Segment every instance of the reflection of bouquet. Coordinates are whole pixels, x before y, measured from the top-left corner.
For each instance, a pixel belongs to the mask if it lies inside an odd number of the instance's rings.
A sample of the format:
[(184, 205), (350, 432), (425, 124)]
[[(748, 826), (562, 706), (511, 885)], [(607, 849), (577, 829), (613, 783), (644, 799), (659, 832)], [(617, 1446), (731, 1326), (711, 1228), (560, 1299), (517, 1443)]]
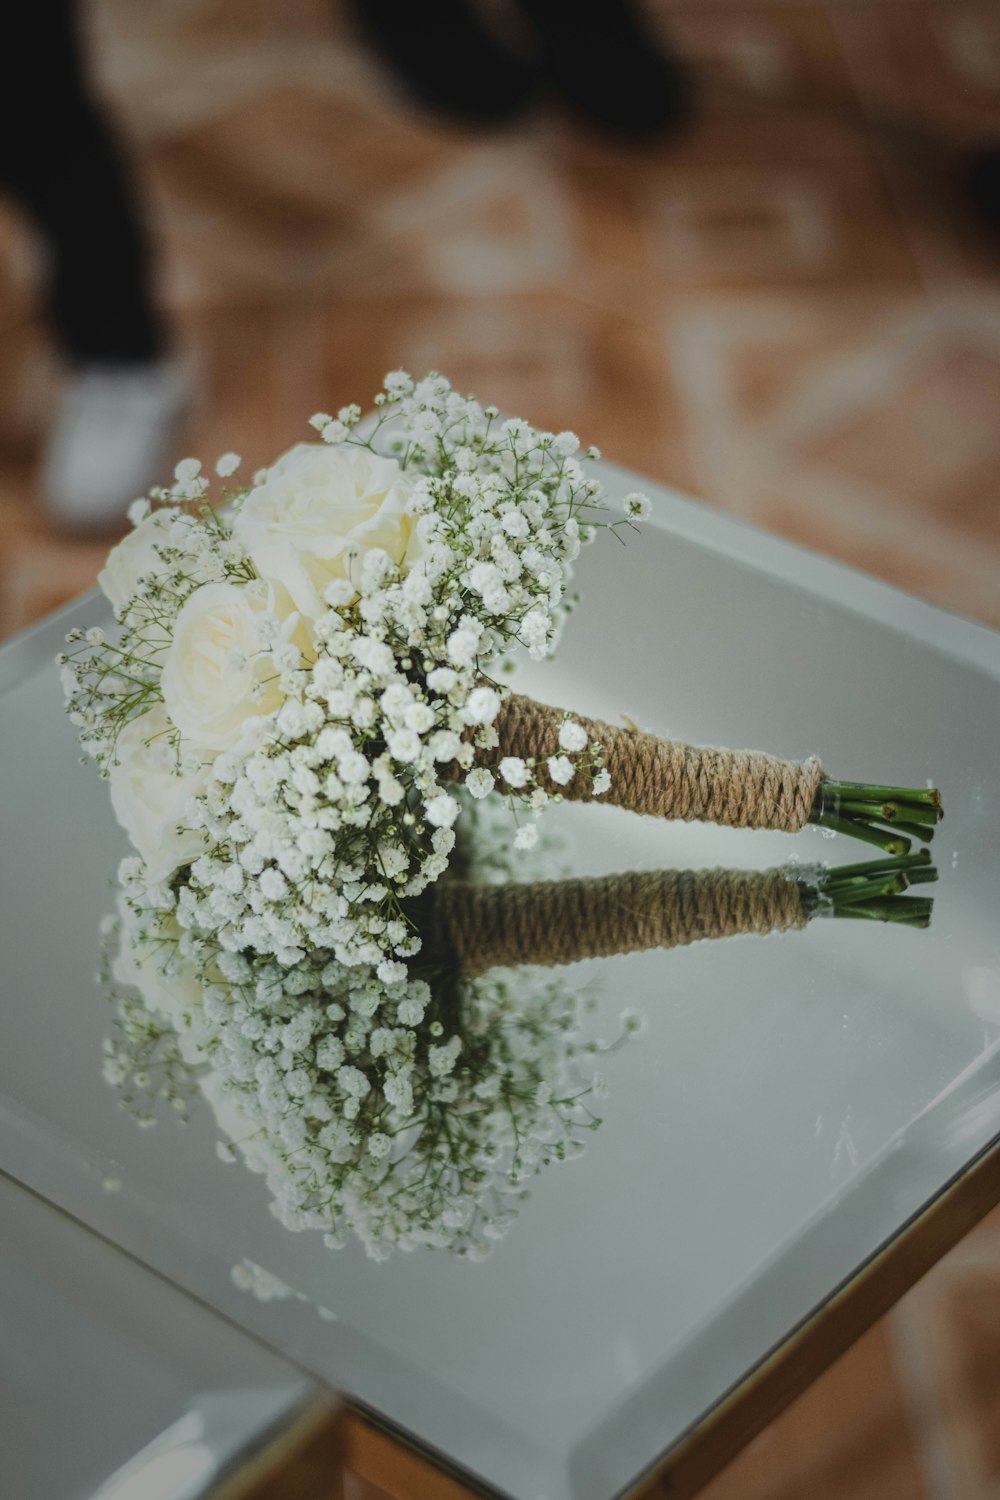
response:
[(509, 1227), (526, 1184), (543, 1164), (579, 1153), (585, 1132), (597, 1123), (592, 1097), (601, 1081), (585, 1068), (588, 1048), (580, 1041), (577, 997), (565, 983), (540, 973), (496, 971), (471, 981), (441, 965), (386, 984), (372, 970), (305, 958), (290, 969), (222, 954), (207, 973), (178, 952), (178, 932), (167, 914), (138, 938), (133, 916), (123, 903), (113, 973), (118, 985), (116, 1035), (108, 1045), (104, 1071), (142, 1123), (152, 1123), (155, 1098), (164, 1096), (181, 1109), (197, 1090), (209, 1100), (226, 1140), (218, 1149), (226, 1161), (238, 1150), (251, 1169), (266, 1175), (279, 1219), (290, 1229), (317, 1228), (337, 1247), (353, 1232), (375, 1259), (396, 1248), (441, 1247), (478, 1256)]
[[(604, 1087), (592, 1061), (604, 1044), (582, 1037), (582, 1000), (563, 979), (534, 970), (495, 967), (504, 957), (476, 966), (459, 961), (453, 945), (464, 918), (453, 908), (435, 941), (432, 903), (445, 880), (407, 907), (407, 918), (430, 938), (425, 952), (386, 981), (371, 964), (346, 966), (320, 951), (288, 967), (196, 943), (171, 912), (144, 910), (125, 886), (109, 930), (107, 978), (115, 1005), (116, 1027), (106, 1046), (105, 1074), (139, 1124), (152, 1125), (160, 1099), (184, 1114), (190, 1099), (200, 1093), (208, 1098), (225, 1141), (217, 1148), (225, 1161), (239, 1153), (251, 1168), (266, 1175), (276, 1214), (289, 1229), (319, 1228), (334, 1247), (354, 1233), (376, 1259), (396, 1248), (443, 1247), (477, 1259), (509, 1228), (529, 1181), (544, 1164), (578, 1155), (586, 1134), (599, 1123), (593, 1103)], [(456, 863), (466, 876), (510, 877), (512, 855), (481, 810), (469, 806)]]
[[(396, 1248), (443, 1247), (478, 1258), (510, 1227), (529, 1180), (544, 1164), (579, 1154), (587, 1132), (601, 1123), (593, 1108), (603, 1084), (591, 1065), (605, 1044), (584, 1037), (580, 1001), (571, 986), (537, 967), (713, 939), (799, 930), (814, 916), (890, 916), (907, 924), (926, 925), (932, 902), (903, 894), (906, 884), (934, 880), (935, 872), (924, 855), (835, 869), (794, 866), (771, 870), (643, 871), (592, 879), (493, 884), (447, 878), (410, 910), (423, 938), (422, 952), (405, 977), (383, 982), (371, 967), (346, 967), (315, 954), (288, 968), (225, 952), (193, 958), (172, 914), (140, 923), (128, 901), (121, 902), (112, 968), (118, 1025), (107, 1049), (105, 1073), (141, 1121), (152, 1124), (157, 1097), (181, 1107), (198, 1090), (208, 1098), (226, 1140), (218, 1150), (229, 1161), (237, 1150), (252, 1169), (265, 1173), (279, 1218), (290, 1228), (318, 1228), (334, 1246), (354, 1232), (377, 1259)], [(478, 866), (489, 854), (502, 869), (502, 852), (485, 843), (472, 850)], [(638, 1018), (624, 1016), (624, 1033), (638, 1028)]]

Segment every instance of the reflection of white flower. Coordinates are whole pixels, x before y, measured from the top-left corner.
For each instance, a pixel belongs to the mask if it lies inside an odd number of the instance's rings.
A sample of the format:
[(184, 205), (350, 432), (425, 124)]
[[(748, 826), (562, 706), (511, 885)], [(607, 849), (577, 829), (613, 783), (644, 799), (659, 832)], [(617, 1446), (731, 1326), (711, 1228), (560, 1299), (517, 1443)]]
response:
[(268, 625), (266, 603), (255, 589), (225, 583), (204, 584), (189, 597), (178, 613), (162, 670), (161, 685), (166, 711), (182, 735), (199, 746), (220, 750), (235, 744), (246, 717), (270, 712), (280, 706), (284, 697), (272, 658), (262, 650), (261, 637)]
[(153, 883), (165, 879), (179, 866), (205, 851), (202, 833), (184, 826), (188, 801), (200, 793), (208, 777), (208, 767), (178, 775), (176, 750), (169, 740), (171, 726), (162, 704), (156, 704), (146, 713), (128, 723), (118, 737), (117, 762), (110, 767), (110, 792), (115, 814), (147, 866), (149, 878)]
[(168, 976), (164, 971), (165, 954), (174, 954), (179, 931), (171, 919), (160, 915), (154, 932), (144, 934), (138, 921), (125, 900), (119, 900), (119, 913), (121, 937), (111, 968), (112, 976), (119, 984), (133, 986), (138, 990), (147, 1009), (160, 1019), (171, 1023), (176, 1033), (181, 1054), (190, 1065), (205, 1061), (203, 1053), (195, 1040), (195, 1033), (200, 1032), (204, 983), (193, 963), (172, 957)]
[(173, 509), (163, 509), (152, 513), (111, 550), (105, 566), (98, 576), (98, 583), (118, 616), (122, 614), (127, 603), (136, 593), (141, 579), (168, 571), (154, 548), (166, 546), (168, 530), (179, 512)]
[(403, 561), (409, 542), (412, 520), (405, 510), (412, 486), (394, 459), (377, 456), (362, 447), (298, 444), (271, 466), (264, 481), (248, 494), (233, 524), (234, 535), (247, 552), (261, 576), (284, 584), (299, 611), (313, 619), (324, 611), (324, 589), (332, 580), (360, 577), (360, 556), (373, 549), (382, 549), (396, 565)]

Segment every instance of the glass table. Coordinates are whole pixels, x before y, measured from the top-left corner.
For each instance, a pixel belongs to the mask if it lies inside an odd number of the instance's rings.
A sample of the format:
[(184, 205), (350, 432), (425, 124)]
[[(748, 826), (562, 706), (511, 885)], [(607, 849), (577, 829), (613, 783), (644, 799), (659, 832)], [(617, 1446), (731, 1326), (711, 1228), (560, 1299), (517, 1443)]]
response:
[[(1000, 730), (1000, 637), (643, 482), (655, 499), (655, 519), (624, 549), (607, 537), (582, 555), (577, 576), (582, 596), (555, 661), (519, 670), (514, 685), (544, 700), (702, 744), (747, 745), (796, 758), (815, 753), (835, 776), (941, 786), (946, 813), (933, 846), (940, 877), (930, 930), (815, 919), (804, 930), (588, 959), (559, 970), (559, 982), (586, 999), (585, 1032), (607, 1044), (619, 1037), (622, 1011), (637, 1013), (645, 1028), (604, 1051), (602, 1121), (577, 1159), (543, 1167), (509, 1232), (481, 1262), (426, 1248), (373, 1262), (358, 1242), (330, 1250), (314, 1230), (291, 1235), (272, 1215), (263, 1179), (219, 1159), (211, 1110), (139, 1131), (101, 1076), (109, 1011), (94, 977), (124, 839), (92, 767), (81, 768), (52, 660), (68, 627), (105, 622), (106, 606), (91, 595), (0, 650), (2, 930), (6, 997), (0, 1058), (0, 1169), (345, 1397), (354, 1411), (455, 1476), (455, 1487), (531, 1500), (606, 1500), (624, 1493), (690, 1494), (1000, 1198), (1000, 837), (995, 778)], [(647, 821), (613, 808), (563, 805), (546, 814), (556, 872), (579, 874), (863, 860), (865, 847), (811, 828), (796, 836)], [(611, 492), (633, 489), (636, 477), (610, 469)]]
[(19, 1500), (153, 1500), (187, 1500), (256, 1471), (273, 1445), (336, 1423), (336, 1406), (287, 1362), (18, 1184), (0, 1175), (0, 1329), (0, 1435), (5, 1493)]

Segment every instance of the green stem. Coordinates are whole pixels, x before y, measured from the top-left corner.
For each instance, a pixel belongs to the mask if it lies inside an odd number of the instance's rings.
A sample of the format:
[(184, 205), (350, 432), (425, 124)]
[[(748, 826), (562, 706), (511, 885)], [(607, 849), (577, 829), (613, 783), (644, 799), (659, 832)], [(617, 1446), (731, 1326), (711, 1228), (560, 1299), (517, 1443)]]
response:
[(937, 788), (914, 789), (875, 784), (859, 783), (826, 779), (821, 785), (821, 789), (826, 788), (831, 795), (866, 802), (904, 801), (941, 809), (941, 794)]
[(844, 879), (859, 875), (870, 877), (878, 873), (905, 870), (909, 872), (920, 867), (929, 865), (931, 861), (930, 851), (923, 849), (915, 853), (902, 856), (888, 856), (880, 860), (870, 860), (830, 868), (825, 883), (827, 887)]
[(829, 799), (824, 798), (824, 803), (836, 814), (872, 819), (883, 822), (893, 822), (898, 814), (897, 804), (892, 803), (867, 803), (857, 800), (837, 798)]
[(821, 810), (812, 814), (809, 821), (837, 832), (851, 836), (881, 848), (890, 854), (899, 855), (909, 854), (911, 842), (906, 838), (860, 821), (841, 817), (829, 811)]
[(931, 914), (929, 910), (917, 909), (908, 909), (913, 903), (906, 897), (894, 904), (890, 901), (883, 903), (872, 903), (866, 906), (837, 908), (830, 914), (836, 919), (865, 919), (892, 923), (925, 929), (930, 926)]
[(918, 804), (909, 804), (902, 801), (891, 801), (870, 804), (851, 799), (833, 799), (829, 809), (838, 814), (883, 822), (894, 826), (903, 822), (931, 827), (939, 820), (939, 814), (934, 810)]
[(856, 905), (870, 898), (899, 895), (906, 889), (909, 882), (904, 871), (891, 876), (881, 875), (869, 880), (855, 879), (843, 886), (824, 887), (825, 893), (833, 899), (835, 905)]
[(940, 794), (937, 789), (896, 788), (879, 784), (845, 782), (826, 779), (819, 784), (809, 821), (882, 848), (888, 853), (900, 855), (909, 853), (911, 838), (928, 843), (932, 836), (933, 826), (943, 815)]
[(855, 864), (820, 870), (814, 877), (800, 880), (801, 900), (808, 916), (856, 917), (860, 919), (890, 921), (911, 925), (927, 926), (933, 903), (930, 898), (915, 898), (903, 895), (910, 883), (929, 883), (938, 877), (926, 851), (916, 854), (898, 857), (883, 857)]
[(893, 829), (899, 833), (928, 843), (934, 838), (934, 829), (922, 824), (899, 820), (892, 824)]

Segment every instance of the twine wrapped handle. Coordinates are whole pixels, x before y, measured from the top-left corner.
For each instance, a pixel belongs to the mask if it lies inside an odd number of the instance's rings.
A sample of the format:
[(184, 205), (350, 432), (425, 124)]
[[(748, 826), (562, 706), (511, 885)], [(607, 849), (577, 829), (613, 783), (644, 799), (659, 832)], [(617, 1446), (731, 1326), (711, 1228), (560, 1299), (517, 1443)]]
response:
[(495, 966), (541, 965), (550, 966), (656, 948), (671, 948), (739, 934), (763, 934), (804, 928), (808, 919), (801, 886), (788, 870), (778, 868), (761, 872), (734, 870), (632, 872), (604, 877), (493, 886), (443, 880), (436, 889), (432, 930), (426, 934), (427, 946), (460, 967), (467, 977), (482, 975)]
[[(756, 752), (699, 748), (573, 714), (573, 718), (601, 748), (612, 786), (596, 799), (637, 812), (670, 819), (709, 821), (730, 826), (798, 832), (809, 820), (824, 773), (818, 761), (795, 762)], [(543, 762), (559, 752), (558, 734), (566, 713), (517, 693), (505, 697), (496, 724), (500, 744), (492, 750), (477, 752), (477, 763), (495, 771), (502, 757), (513, 756), (536, 760), (539, 783), (547, 790), (573, 800), (595, 800), (590, 776), (579, 770), (567, 787), (553, 784)]]

